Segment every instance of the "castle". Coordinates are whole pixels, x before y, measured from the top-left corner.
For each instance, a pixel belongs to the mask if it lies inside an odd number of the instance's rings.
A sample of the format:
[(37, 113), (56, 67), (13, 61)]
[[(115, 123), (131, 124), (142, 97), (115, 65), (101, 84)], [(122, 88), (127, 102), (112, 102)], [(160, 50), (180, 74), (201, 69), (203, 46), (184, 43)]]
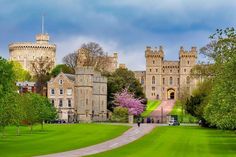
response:
[(61, 72), (59, 75), (49, 81), (47, 85), (48, 93), (48, 97), (51, 101), (51, 102), (56, 108), (58, 112), (59, 118), (57, 119), (67, 122), (77, 122), (77, 121), (81, 122), (102, 121), (106, 120), (107, 116), (107, 78), (102, 76), (101, 77), (101, 73), (95, 71), (93, 67), (83, 67), (77, 66), (75, 75), (69, 74), (65, 74)]
[(29, 42), (18, 42), (9, 44), (9, 48), (10, 60), (16, 61), (20, 63), (24, 69), (32, 73), (32, 63), (35, 62), (35, 59), (40, 58), (48, 58), (52, 61), (52, 65), (51, 69), (55, 66), (56, 60), (56, 45), (54, 44), (49, 43), (49, 35), (44, 33), (43, 33), (36, 35), (36, 41), (35, 43)]
[(197, 57), (197, 52), (196, 47), (192, 47), (190, 51), (185, 51), (183, 47), (180, 47), (179, 54), (179, 61), (168, 61), (164, 60), (164, 52), (162, 46), (160, 46), (159, 49), (155, 48), (147, 47), (145, 51), (146, 65), (146, 71), (135, 71), (135, 75), (142, 85), (147, 98), (151, 100), (156, 99), (166, 100), (169, 99), (179, 99), (181, 92), (187, 91), (187, 92), (191, 93), (196, 86), (197, 80), (191, 78), (190, 73), (191, 69), (196, 65)]

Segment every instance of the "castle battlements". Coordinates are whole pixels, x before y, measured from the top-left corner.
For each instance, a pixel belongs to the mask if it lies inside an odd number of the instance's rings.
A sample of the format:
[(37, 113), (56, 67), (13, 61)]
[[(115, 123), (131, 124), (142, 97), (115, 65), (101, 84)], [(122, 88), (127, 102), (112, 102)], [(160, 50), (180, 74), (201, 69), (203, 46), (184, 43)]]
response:
[(90, 66), (77, 66), (76, 69), (76, 74), (81, 75), (79, 74), (88, 75), (93, 75), (94, 73), (94, 67)]
[(192, 57), (197, 58), (197, 48), (195, 47), (191, 47), (190, 51), (185, 51), (183, 47), (181, 45), (179, 52), (179, 56), (180, 58), (187, 57)]
[(164, 57), (164, 53), (162, 45), (161, 47), (160, 45), (159, 50), (156, 46), (153, 50), (150, 46), (147, 46), (145, 52), (145, 56), (148, 57), (158, 57), (163, 58)]

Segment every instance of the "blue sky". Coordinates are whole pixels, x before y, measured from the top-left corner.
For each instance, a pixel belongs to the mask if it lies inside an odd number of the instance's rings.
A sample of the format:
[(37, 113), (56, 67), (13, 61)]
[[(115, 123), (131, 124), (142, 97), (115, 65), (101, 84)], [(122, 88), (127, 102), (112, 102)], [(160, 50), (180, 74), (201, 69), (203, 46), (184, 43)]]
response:
[(63, 56), (79, 48), (82, 43), (93, 41), (97, 42), (103, 47), (105, 52), (111, 54), (114, 52), (119, 52), (119, 63), (125, 63), (131, 70), (145, 70), (145, 63), (144, 52), (146, 46), (159, 47), (160, 44), (164, 47), (165, 59), (172, 60), (177, 60), (179, 48), (181, 46), (188, 50), (193, 46), (201, 47), (209, 42), (208, 36), (213, 33), (218, 28), (234, 27), (236, 23), (236, 0), (36, 0), (26, 0), (22, 1), (16, 0), (0, 0), (0, 55), (8, 59), (8, 44), (12, 42), (35, 41), (35, 35), (41, 31), (41, 15), (45, 13), (45, 29), (51, 38), (51, 42), (57, 44), (57, 63), (60, 63)]

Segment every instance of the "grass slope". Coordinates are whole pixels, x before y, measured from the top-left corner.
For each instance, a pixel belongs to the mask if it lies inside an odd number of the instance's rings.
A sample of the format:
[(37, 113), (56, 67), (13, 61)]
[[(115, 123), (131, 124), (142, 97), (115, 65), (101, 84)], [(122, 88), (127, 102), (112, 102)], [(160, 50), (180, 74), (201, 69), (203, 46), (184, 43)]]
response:
[(15, 136), (16, 131), (15, 127), (8, 127), (6, 131), (8, 135), (4, 138), (0, 137), (0, 157), (23, 157), (39, 155), (60, 152), (69, 150), (76, 149), (92, 145), (114, 138), (120, 135), (130, 127), (126, 126), (112, 125), (98, 124), (67, 124), (63, 125), (45, 125), (43, 132), (40, 128), (40, 126), (35, 126), (32, 134), (29, 133), (29, 127), (21, 127), (21, 136)]
[(184, 111), (183, 113), (182, 109), (182, 105), (180, 101), (176, 101), (175, 105), (173, 109), (170, 114), (173, 115), (178, 115), (178, 118), (181, 123), (194, 123), (198, 122), (197, 118), (194, 117)]
[(174, 126), (169, 127), (158, 127), (149, 134), (134, 142), (122, 147), (106, 152), (100, 154), (92, 155), (92, 157), (154, 157), (236, 157), (236, 136), (235, 132), (228, 131), (223, 131), (219, 130), (202, 128), (194, 126), (182, 126), (178, 127)]
[(149, 100), (147, 104), (147, 108), (146, 109), (142, 114), (143, 117), (147, 117), (160, 105), (161, 101), (159, 100)]

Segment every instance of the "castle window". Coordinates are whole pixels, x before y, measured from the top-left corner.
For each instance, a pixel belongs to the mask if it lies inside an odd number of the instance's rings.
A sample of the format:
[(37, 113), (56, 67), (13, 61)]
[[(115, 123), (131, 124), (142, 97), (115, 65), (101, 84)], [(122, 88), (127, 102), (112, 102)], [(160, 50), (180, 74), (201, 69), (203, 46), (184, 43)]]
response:
[(60, 89), (59, 92), (61, 96), (63, 93), (63, 89)]
[(188, 65), (190, 63), (188, 60)]
[(51, 95), (54, 95), (55, 94), (55, 90), (53, 89), (51, 89)]
[(63, 105), (63, 100), (61, 99), (59, 99), (59, 107), (62, 107)]
[(153, 76), (152, 79), (152, 84), (155, 84), (155, 76)]
[(163, 86), (165, 83), (165, 78), (163, 78)]
[(190, 84), (190, 78), (191, 77), (187, 76), (186, 81), (187, 84)]
[(172, 85), (173, 81), (173, 79), (174, 78), (170, 77), (170, 83), (169, 81), (170, 85)]
[(67, 89), (67, 95), (70, 96), (72, 95), (72, 89)]
[(178, 86), (180, 83), (180, 79), (178, 77), (177, 80)]
[(186, 72), (186, 69), (184, 69), (184, 72)]
[(150, 73), (152, 70), (153, 69), (150, 69)]
[(155, 61), (153, 59), (153, 64), (155, 64)]
[(178, 72), (179, 74), (179, 69)]
[(158, 72), (158, 69), (156, 69), (156, 72)]
[(71, 99), (68, 99), (68, 107), (71, 107)]
[(59, 80), (59, 84), (62, 85), (63, 84), (63, 80)]
[(155, 91), (155, 87), (152, 87), (152, 91)]

